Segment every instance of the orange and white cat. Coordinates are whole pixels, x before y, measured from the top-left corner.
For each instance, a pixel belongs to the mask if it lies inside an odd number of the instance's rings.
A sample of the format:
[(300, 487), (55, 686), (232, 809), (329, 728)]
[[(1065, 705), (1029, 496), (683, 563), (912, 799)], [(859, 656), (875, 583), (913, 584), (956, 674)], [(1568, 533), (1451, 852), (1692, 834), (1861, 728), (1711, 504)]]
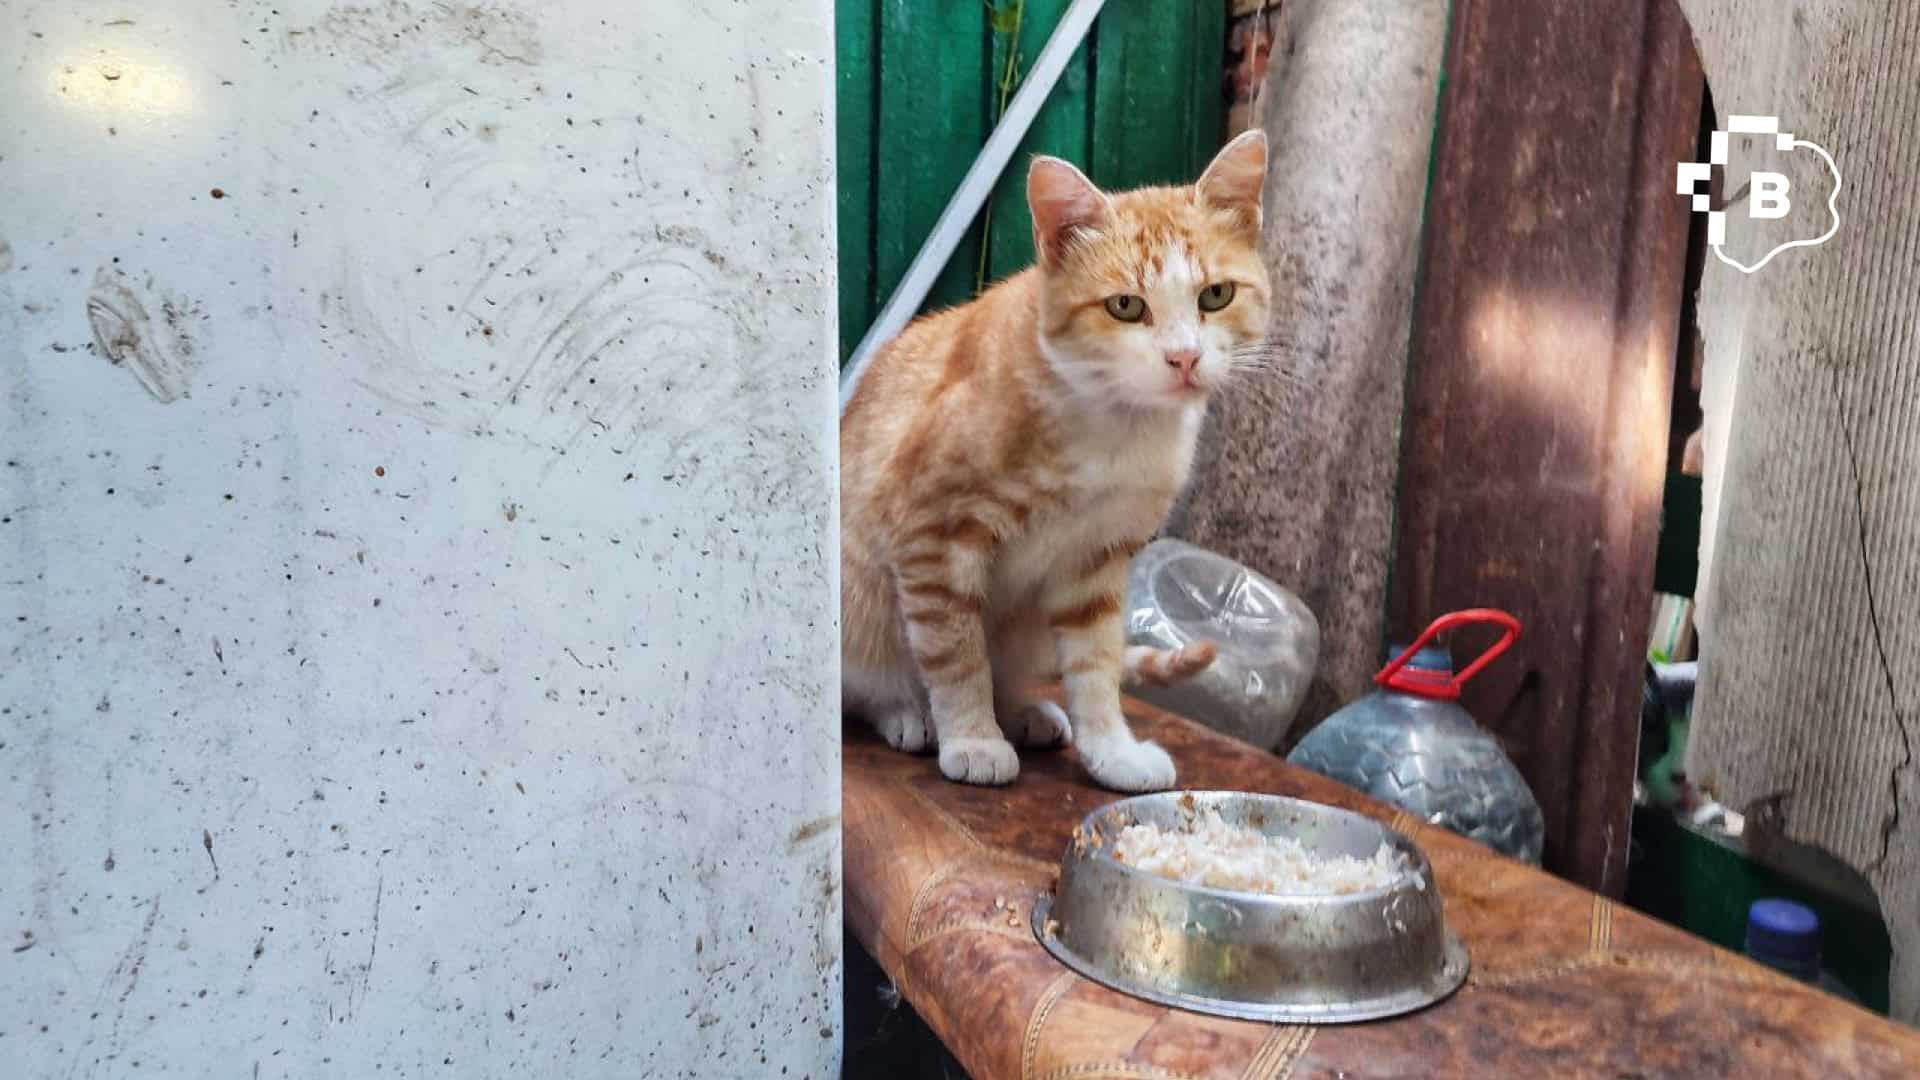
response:
[[(1133, 737), (1120, 710), (1123, 681), (1187, 678), (1213, 661), (1211, 642), (1168, 651), (1126, 646), (1121, 608), (1130, 558), (1156, 534), (1189, 473), (1208, 397), (1257, 351), (1268, 320), (1269, 282), (1259, 249), (1266, 138), (1254, 131), (1230, 142), (1193, 186), (1104, 193), (1064, 160), (1036, 158), (1026, 182), (1039, 263), (960, 307), (919, 319), (873, 357), (846, 406), (840, 423), (844, 703), (902, 751), (937, 748), (940, 771), (950, 779), (977, 784), (1010, 783), (1019, 772), (1015, 745), (1073, 745), (1096, 782), (1120, 791), (1161, 790), (1175, 784), (1175, 764), (1160, 746)], [(1063, 680), (1066, 709), (1031, 694), (1034, 683)]]

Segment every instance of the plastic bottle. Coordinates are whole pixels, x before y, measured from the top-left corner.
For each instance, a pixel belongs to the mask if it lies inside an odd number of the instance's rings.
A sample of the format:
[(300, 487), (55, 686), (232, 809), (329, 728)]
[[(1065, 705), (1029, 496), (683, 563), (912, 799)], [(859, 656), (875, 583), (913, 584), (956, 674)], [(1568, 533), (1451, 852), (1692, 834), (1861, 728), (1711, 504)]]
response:
[(1320, 637), (1317, 619), (1304, 602), (1283, 587), (1229, 558), (1178, 540), (1164, 538), (1149, 545), (1132, 562), (1128, 587), (1127, 638), (1129, 644), (1175, 649), (1197, 640), (1210, 640), (1219, 647), (1215, 661), (1199, 675), (1169, 687), (1141, 686), (1129, 691), (1142, 699), (1270, 752), (1287, 735), (1316, 668)]
[[(1390, 650), (1387, 665), (1375, 677), (1376, 689), (1329, 716), (1295, 747), (1288, 761), (1340, 781), (1424, 819), (1486, 844), (1510, 857), (1537, 864), (1543, 850), (1544, 824), (1540, 806), (1521, 774), (1494, 739), (1458, 703), (1461, 686), (1509, 647), (1520, 631), (1518, 621), (1502, 611), (1474, 610), (1445, 615), (1428, 628), (1409, 648)], [(1492, 623), (1507, 629), (1504, 637), (1456, 676), (1447, 650), (1429, 645), (1440, 632), (1474, 623)]]
[(1858, 1003), (1858, 999), (1849, 989), (1821, 967), (1821, 930), (1817, 914), (1805, 905), (1786, 899), (1768, 898), (1755, 901), (1750, 905), (1745, 938), (1745, 953), (1751, 959), (1844, 999)]

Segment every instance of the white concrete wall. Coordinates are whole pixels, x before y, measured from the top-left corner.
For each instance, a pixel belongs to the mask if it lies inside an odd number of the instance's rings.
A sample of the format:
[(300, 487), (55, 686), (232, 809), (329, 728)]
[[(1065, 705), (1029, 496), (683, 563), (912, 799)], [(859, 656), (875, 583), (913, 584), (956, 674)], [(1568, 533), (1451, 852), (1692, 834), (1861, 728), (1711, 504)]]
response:
[(12, 1077), (833, 1076), (839, 1059), (839, 865), (829, 4), (247, 0), (0, 0), (0, 798), (0, 1072)]

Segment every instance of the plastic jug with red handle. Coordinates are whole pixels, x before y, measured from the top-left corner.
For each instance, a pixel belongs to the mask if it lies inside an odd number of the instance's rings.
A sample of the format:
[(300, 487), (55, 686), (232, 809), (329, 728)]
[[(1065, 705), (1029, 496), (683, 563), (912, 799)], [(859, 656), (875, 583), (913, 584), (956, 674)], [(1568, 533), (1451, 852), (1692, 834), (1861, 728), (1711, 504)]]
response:
[[(1521, 774), (1498, 744), (1458, 702), (1461, 687), (1509, 647), (1521, 632), (1517, 619), (1503, 611), (1477, 609), (1445, 615), (1428, 627), (1411, 646), (1389, 650), (1387, 665), (1373, 678), (1377, 689), (1340, 709), (1312, 730), (1287, 757), (1290, 762), (1342, 782), (1421, 818), (1476, 840), (1514, 858), (1537, 864), (1541, 857), (1544, 829), (1541, 808)], [(1495, 644), (1456, 675), (1448, 650), (1431, 645), (1439, 634), (1465, 625), (1496, 624), (1506, 631)]]

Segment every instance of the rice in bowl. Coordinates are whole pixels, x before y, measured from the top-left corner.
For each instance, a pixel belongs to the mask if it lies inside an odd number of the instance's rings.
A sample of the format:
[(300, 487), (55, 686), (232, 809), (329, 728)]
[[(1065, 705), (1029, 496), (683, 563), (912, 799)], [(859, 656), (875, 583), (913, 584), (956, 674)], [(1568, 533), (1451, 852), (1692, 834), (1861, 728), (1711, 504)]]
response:
[(1314, 853), (1292, 837), (1267, 835), (1251, 827), (1226, 823), (1215, 809), (1207, 808), (1174, 829), (1136, 822), (1122, 829), (1110, 847), (1112, 856), (1123, 864), (1160, 877), (1217, 889), (1285, 896), (1331, 896), (1383, 889), (1393, 885), (1411, 872), (1405, 857), (1385, 841), (1370, 858)]

